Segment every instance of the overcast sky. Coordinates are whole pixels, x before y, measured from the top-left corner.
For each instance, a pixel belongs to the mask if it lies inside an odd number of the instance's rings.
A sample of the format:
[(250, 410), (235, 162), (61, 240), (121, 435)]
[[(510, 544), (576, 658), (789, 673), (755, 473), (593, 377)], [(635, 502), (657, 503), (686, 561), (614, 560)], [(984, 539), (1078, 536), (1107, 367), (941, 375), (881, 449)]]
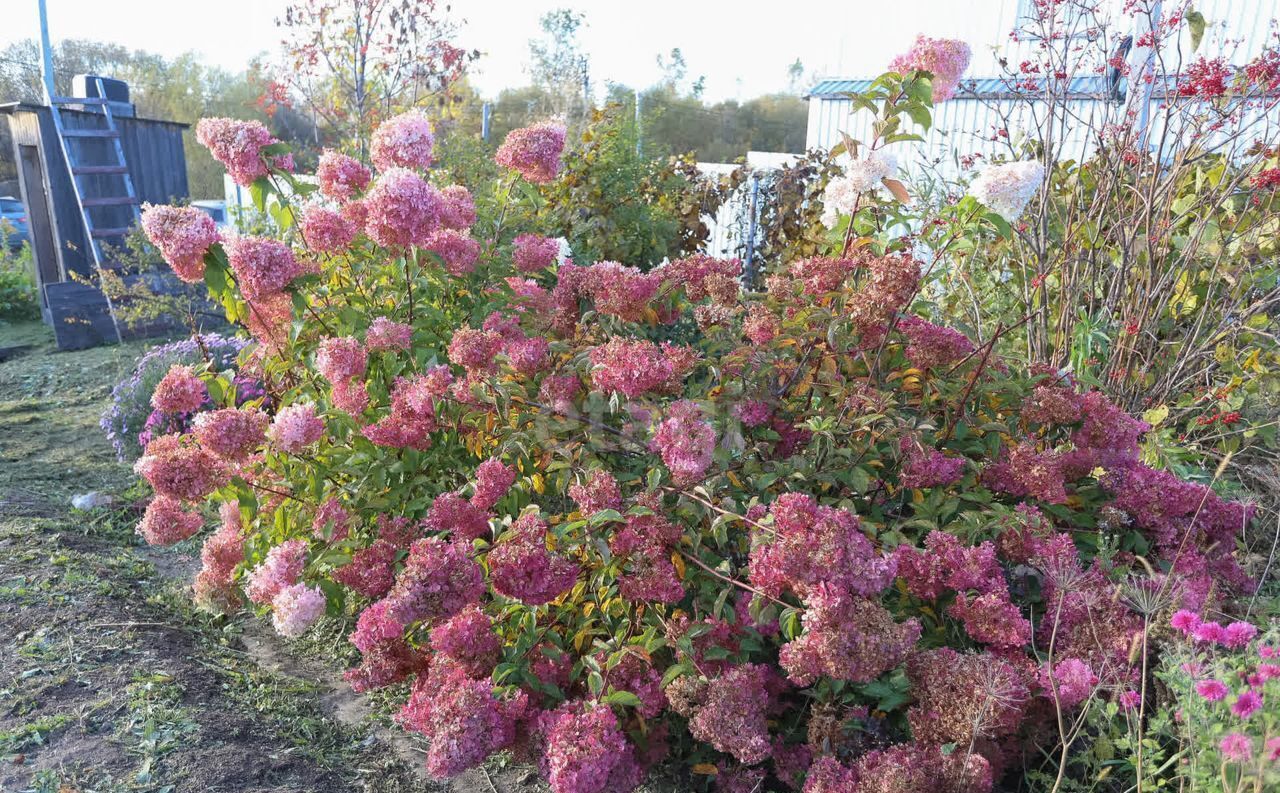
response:
[[(1002, 34), (991, 14), (975, 13), (975, 6), (998, 7), (1010, 0), (842, 0), (791, 0), (781, 3), (758, 0), (650, 0), (637, 4), (612, 0), (454, 0), (453, 15), (465, 21), (457, 43), (485, 54), (473, 69), (473, 81), (484, 95), (491, 96), (502, 88), (526, 84), (527, 40), (538, 32), (538, 19), (545, 11), (564, 6), (585, 12), (588, 23), (581, 40), (591, 59), (593, 79), (598, 86), (611, 81), (644, 88), (657, 79), (656, 55), (680, 46), (688, 62), (690, 78), (705, 74), (708, 99), (745, 98), (785, 88), (787, 66), (799, 57), (808, 72), (824, 76), (877, 74), (895, 53), (906, 48), (917, 32), (968, 38), (973, 45), (997, 43)], [(169, 56), (195, 50), (208, 62), (238, 72), (258, 53), (276, 54), (281, 36), (274, 23), (285, 0), (47, 0), (52, 38), (85, 38), (108, 41)], [(38, 35), (37, 0), (1, 0), (0, 45)]]

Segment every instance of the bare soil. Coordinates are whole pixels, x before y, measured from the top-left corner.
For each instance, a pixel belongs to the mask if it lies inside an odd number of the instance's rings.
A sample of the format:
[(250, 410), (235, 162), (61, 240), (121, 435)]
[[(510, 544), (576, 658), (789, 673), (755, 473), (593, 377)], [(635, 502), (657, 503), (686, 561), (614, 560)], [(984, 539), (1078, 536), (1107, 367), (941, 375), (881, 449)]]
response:
[[(307, 643), (286, 643), (255, 618), (217, 619), (193, 610), (187, 586), (198, 554), (198, 539), (159, 551), (143, 545), (133, 532), (140, 496), (127, 465), (118, 463), (96, 423), (114, 385), (144, 348), (138, 344), (57, 354), (42, 327), (0, 328), (0, 344), (33, 344), (32, 350), (0, 363), (0, 791), (53, 793), (322, 791), (508, 793), (540, 789), (526, 769), (492, 764), (445, 784), (428, 780), (422, 770), (424, 744), (393, 726), (387, 718), (395, 700), (358, 697), (343, 682), (333, 658), (343, 651), (345, 625), (328, 624)], [(93, 490), (117, 494), (116, 505), (84, 512), (70, 508), (70, 496)]]

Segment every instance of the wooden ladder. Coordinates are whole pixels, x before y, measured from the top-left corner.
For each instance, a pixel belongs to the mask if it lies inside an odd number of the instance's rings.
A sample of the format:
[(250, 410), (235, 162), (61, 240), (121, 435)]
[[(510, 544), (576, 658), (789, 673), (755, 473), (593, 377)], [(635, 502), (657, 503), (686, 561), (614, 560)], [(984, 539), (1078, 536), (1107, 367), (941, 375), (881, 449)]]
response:
[[(104, 240), (120, 240), (130, 231), (130, 226), (105, 225), (95, 221), (95, 212), (104, 208), (129, 206), (134, 223), (139, 219), (139, 203), (125, 157), (118, 129), (101, 78), (95, 78), (98, 97), (88, 98), (49, 96), (49, 104), (60, 147), (70, 174), (79, 212), (95, 268), (101, 278), (108, 265), (103, 249)], [(98, 128), (67, 128), (62, 117), (61, 107), (67, 105), (101, 106), (105, 126)], [(109, 140), (108, 162), (86, 163), (74, 144), (90, 140)], [(102, 196), (89, 196), (83, 177), (118, 177), (119, 185), (108, 190), (119, 194)], [(110, 296), (103, 292), (117, 342), (122, 340), (121, 330)]]

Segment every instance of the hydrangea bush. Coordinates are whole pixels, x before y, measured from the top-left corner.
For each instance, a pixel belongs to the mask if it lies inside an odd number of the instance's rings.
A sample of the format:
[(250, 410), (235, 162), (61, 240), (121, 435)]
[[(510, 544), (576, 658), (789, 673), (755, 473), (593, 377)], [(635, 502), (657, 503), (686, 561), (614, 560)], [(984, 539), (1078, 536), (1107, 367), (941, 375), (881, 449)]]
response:
[[(920, 236), (897, 232), (903, 189), (887, 168), (858, 176), (827, 253), (773, 268), (763, 292), (743, 292), (739, 261), (693, 255), (645, 272), (618, 262), (556, 262), (548, 245), (521, 223), (520, 190), (490, 205), (431, 177), (432, 133), (419, 117), (396, 118), (373, 136), (377, 173), (338, 153), (324, 156), (316, 192), (281, 167), (282, 150), (241, 121), (210, 124), (212, 148), (284, 230), (279, 240), (239, 237), (210, 243), (202, 255), (209, 292), (256, 338), (250, 362), (279, 411), (233, 404), (226, 375), (173, 369), (166, 393), (179, 402), (205, 387), (218, 406), (188, 431), (153, 438), (136, 468), (158, 493), (140, 529), (160, 543), (198, 531), (197, 504), (220, 501), (220, 526), (205, 540), (194, 594), (206, 608), (268, 611), (281, 635), (301, 636), (324, 611), (354, 619), (350, 640), (362, 659), (346, 676), (357, 691), (407, 684), (400, 725), (429, 738), (428, 771), (450, 777), (504, 750), (536, 766), (556, 793), (633, 790), (659, 763), (727, 791), (982, 791), (1055, 745), (1055, 718), (1098, 698), (1130, 710), (1157, 696), (1146, 673), (1152, 619), (1181, 610), (1198, 616), (1253, 584), (1234, 554), (1252, 509), (1140, 460), (1145, 424), (1059, 370), (1014, 368), (994, 351), (998, 337), (978, 343), (917, 313), (916, 298), (931, 269), (917, 257)], [(883, 132), (861, 154), (893, 145), (904, 118), (927, 120), (936, 91), (926, 71), (881, 77)], [(545, 124), (512, 133), (498, 160), (518, 178), (542, 182), (559, 173), (563, 129)], [(997, 207), (969, 197), (927, 227), (932, 251), (946, 251), (946, 236), (978, 245), (1007, 231)], [(959, 61), (949, 48), (927, 64)]]

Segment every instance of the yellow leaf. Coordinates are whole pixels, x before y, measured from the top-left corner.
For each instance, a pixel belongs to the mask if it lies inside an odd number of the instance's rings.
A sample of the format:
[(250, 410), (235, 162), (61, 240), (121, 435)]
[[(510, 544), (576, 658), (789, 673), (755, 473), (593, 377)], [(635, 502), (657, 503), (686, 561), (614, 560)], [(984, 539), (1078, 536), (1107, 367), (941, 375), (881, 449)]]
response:
[(684, 580), (686, 573), (686, 567), (681, 554), (678, 551), (672, 554), (671, 559), (672, 563), (676, 570), (679, 579)]
[(1157, 427), (1168, 417), (1170, 410), (1168, 405), (1162, 405), (1143, 412), (1143, 420), (1153, 428)]
[(743, 488), (743, 485), (741, 481), (733, 471), (727, 472), (727, 477), (735, 487)]
[(691, 769), (693, 773), (700, 775), (714, 776), (718, 774), (718, 769), (714, 764), (704, 763), (700, 763), (694, 765)]
[(539, 494), (543, 494), (545, 491), (545, 478), (539, 473), (535, 473), (532, 477), (532, 485), (535, 491)]

